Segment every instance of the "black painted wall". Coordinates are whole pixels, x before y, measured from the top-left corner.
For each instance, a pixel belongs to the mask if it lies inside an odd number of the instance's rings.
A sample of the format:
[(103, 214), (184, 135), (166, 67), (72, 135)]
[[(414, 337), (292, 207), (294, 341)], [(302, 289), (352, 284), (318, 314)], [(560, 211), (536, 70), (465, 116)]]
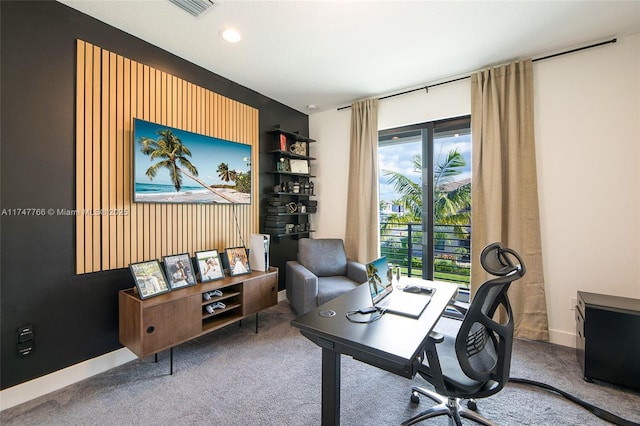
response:
[[(74, 274), (75, 238), (73, 217), (50, 215), (14, 215), (14, 209), (74, 209), (75, 163), (74, 159), (75, 47), (78, 38), (179, 77), (223, 95), (259, 109), (261, 148), (261, 162), (270, 160), (263, 147), (269, 135), (264, 133), (276, 125), (308, 135), (308, 116), (172, 55), (167, 52), (56, 2), (4, 1), (0, 1), (1, 29), (1, 208), (4, 213), (0, 225), (1, 247), (0, 273), (1, 321), (1, 388), (4, 389), (120, 348), (118, 337), (117, 291), (133, 286), (128, 269), (79, 275)], [(31, 323), (35, 328), (35, 349), (30, 356), (19, 358), (16, 349), (16, 328)], [(282, 267), (285, 260), (295, 257), (296, 241), (285, 241), (272, 246), (272, 264)], [(262, 188), (272, 188), (272, 177), (262, 173)], [(282, 271), (280, 289), (284, 288)]]

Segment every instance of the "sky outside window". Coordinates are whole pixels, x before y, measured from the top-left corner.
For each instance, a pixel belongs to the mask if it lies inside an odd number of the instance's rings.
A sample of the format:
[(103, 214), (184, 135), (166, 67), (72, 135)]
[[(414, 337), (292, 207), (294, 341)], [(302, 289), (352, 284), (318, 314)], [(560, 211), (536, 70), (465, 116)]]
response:
[[(396, 171), (401, 173), (416, 183), (421, 183), (421, 175), (419, 171), (415, 171), (413, 159), (417, 155), (422, 157), (422, 143), (420, 137), (414, 137), (402, 142), (382, 145), (378, 147), (380, 201), (393, 201), (401, 197), (394, 190), (393, 185), (388, 183), (389, 177), (384, 175), (384, 170)], [(436, 134), (434, 141), (434, 164), (443, 163), (450, 151), (456, 149), (465, 158), (466, 165), (463, 169), (461, 175), (455, 176), (454, 181), (463, 181), (471, 179), (471, 134), (461, 134), (441, 137)]]

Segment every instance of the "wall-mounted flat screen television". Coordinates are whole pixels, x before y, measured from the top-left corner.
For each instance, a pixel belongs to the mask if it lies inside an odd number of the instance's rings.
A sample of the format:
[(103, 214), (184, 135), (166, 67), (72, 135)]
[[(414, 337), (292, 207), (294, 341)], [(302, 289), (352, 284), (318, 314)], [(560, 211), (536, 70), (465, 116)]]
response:
[(148, 203), (251, 204), (251, 145), (244, 144), (194, 133), (134, 118), (133, 165), (134, 185), (133, 202)]

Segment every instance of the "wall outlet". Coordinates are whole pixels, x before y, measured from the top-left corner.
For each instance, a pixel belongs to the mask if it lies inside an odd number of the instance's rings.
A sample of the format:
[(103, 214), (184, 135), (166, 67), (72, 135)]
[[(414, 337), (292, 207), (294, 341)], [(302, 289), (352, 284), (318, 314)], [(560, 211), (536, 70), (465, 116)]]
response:
[(571, 297), (570, 300), (570, 310), (575, 310), (577, 303), (577, 297)]

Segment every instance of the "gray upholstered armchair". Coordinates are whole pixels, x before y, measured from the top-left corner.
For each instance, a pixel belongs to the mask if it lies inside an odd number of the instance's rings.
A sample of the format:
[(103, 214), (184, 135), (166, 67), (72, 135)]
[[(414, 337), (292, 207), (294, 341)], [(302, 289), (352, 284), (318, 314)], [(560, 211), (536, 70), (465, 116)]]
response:
[(297, 315), (301, 315), (334, 298), (353, 289), (367, 280), (365, 267), (360, 263), (347, 259), (343, 241), (339, 239), (315, 239), (303, 238), (299, 240), (297, 261), (286, 261), (286, 295)]

